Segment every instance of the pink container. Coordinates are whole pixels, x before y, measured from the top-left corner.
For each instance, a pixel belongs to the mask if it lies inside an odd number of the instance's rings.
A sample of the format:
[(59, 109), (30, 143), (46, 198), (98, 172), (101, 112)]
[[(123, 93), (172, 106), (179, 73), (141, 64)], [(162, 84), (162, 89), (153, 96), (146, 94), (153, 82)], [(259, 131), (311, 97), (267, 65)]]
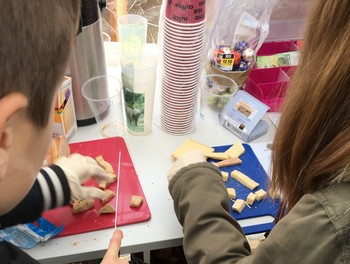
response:
[[(258, 69), (253, 69), (248, 77), (244, 87), (244, 90), (256, 98), (270, 107), (268, 111), (273, 112), (280, 111), (284, 98), (287, 89), (288, 83), (296, 67), (297, 66), (285, 66), (287, 67), (282, 67)], [(268, 42), (264, 43), (258, 51), (256, 56), (267, 56), (275, 54), (294, 51), (298, 50), (297, 41), (292, 40), (290, 41), (282, 41)]]
[(257, 53), (257, 56), (267, 56), (280, 53), (289, 52), (298, 50), (297, 43), (297, 42), (292, 40), (290, 41), (283, 41), (277, 42), (279, 41), (273, 42), (265, 42), (260, 48)]
[(279, 67), (277, 68), (257, 69), (253, 69), (248, 77), (248, 78), (244, 87), (244, 90), (271, 108), (267, 111), (273, 112), (280, 111), (291, 75), (295, 67)]

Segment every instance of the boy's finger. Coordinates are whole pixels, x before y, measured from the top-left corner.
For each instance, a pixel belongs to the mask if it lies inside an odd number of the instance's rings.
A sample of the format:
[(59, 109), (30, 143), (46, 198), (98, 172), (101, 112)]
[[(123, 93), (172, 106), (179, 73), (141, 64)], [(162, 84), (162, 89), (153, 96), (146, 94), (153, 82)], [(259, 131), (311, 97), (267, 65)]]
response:
[(116, 230), (115, 230), (111, 239), (109, 245), (107, 252), (107, 254), (110, 253), (116, 254), (118, 257), (118, 255), (120, 248), (121, 242), (123, 235), (122, 231), (118, 229)]
[(110, 261), (114, 260), (115, 262), (117, 259), (119, 261), (116, 263), (129, 263), (125, 260), (119, 260), (119, 253), (122, 237), (123, 239), (123, 234), (121, 230), (117, 229), (118, 230), (115, 230), (111, 239), (106, 253), (103, 259), (103, 262), (101, 263), (111, 263)]

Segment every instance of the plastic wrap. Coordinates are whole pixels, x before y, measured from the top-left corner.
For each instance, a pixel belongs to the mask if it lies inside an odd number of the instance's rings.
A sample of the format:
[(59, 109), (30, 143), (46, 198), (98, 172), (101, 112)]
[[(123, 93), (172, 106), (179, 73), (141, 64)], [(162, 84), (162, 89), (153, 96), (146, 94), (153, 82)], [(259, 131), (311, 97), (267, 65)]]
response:
[(103, 12), (103, 21), (102, 26), (105, 38), (105, 40), (110, 41), (118, 41), (117, 17), (128, 14), (135, 14), (143, 16), (147, 18), (148, 22), (147, 43), (157, 43), (158, 30), (159, 26), (158, 25), (160, 14), (160, 9), (162, 4), (162, 0), (109, 0), (106, 7)]
[(36, 222), (36, 224), (28, 223), (30, 224), (21, 224), (14, 226), (5, 228), (0, 231), (0, 240), (2, 239), (18, 247), (23, 248), (33, 248), (37, 243), (46, 241), (54, 237), (64, 230), (62, 225), (57, 227), (45, 219), (40, 217)]
[(269, 22), (272, 10), (278, 0), (263, 0), (241, 1), (230, 0), (225, 3), (220, 2), (221, 6), (216, 15), (217, 18), (212, 26), (211, 31), (207, 33), (207, 40), (209, 44), (207, 47), (207, 56), (205, 64), (205, 69), (208, 74), (224, 74), (236, 81), (239, 86), (243, 85), (255, 63), (255, 57), (256, 53), (266, 38), (269, 33)]

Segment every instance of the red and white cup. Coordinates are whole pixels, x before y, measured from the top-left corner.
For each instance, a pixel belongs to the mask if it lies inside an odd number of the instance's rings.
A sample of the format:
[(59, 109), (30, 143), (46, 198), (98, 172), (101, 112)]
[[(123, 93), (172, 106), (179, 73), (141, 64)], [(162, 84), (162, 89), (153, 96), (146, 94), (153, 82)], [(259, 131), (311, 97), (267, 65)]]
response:
[(166, 4), (165, 17), (172, 21), (176, 23), (183, 24), (194, 24), (199, 23), (205, 20), (205, 0), (168, 0)]

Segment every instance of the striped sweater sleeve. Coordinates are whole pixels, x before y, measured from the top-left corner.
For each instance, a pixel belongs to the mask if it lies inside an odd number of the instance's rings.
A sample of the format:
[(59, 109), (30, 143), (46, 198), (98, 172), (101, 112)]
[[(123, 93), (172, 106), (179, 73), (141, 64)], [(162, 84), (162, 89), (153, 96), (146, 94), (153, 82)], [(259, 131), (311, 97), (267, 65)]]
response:
[(46, 167), (42, 168), (39, 173), (37, 178), (37, 182), (39, 183), (43, 199), (43, 211), (62, 206), (68, 204), (70, 197), (70, 191), (68, 183), (64, 173), (62, 169), (56, 165), (52, 165), (54, 166)]
[(26, 223), (34, 221), (41, 216), (43, 211), (66, 205), (69, 203), (70, 197), (70, 189), (65, 175), (62, 169), (58, 165), (54, 165), (47, 167), (43, 167), (38, 174), (37, 178), (28, 194), (24, 198), (17, 206), (5, 215), (0, 216), (0, 229), (9, 226), (15, 225), (21, 223)]

